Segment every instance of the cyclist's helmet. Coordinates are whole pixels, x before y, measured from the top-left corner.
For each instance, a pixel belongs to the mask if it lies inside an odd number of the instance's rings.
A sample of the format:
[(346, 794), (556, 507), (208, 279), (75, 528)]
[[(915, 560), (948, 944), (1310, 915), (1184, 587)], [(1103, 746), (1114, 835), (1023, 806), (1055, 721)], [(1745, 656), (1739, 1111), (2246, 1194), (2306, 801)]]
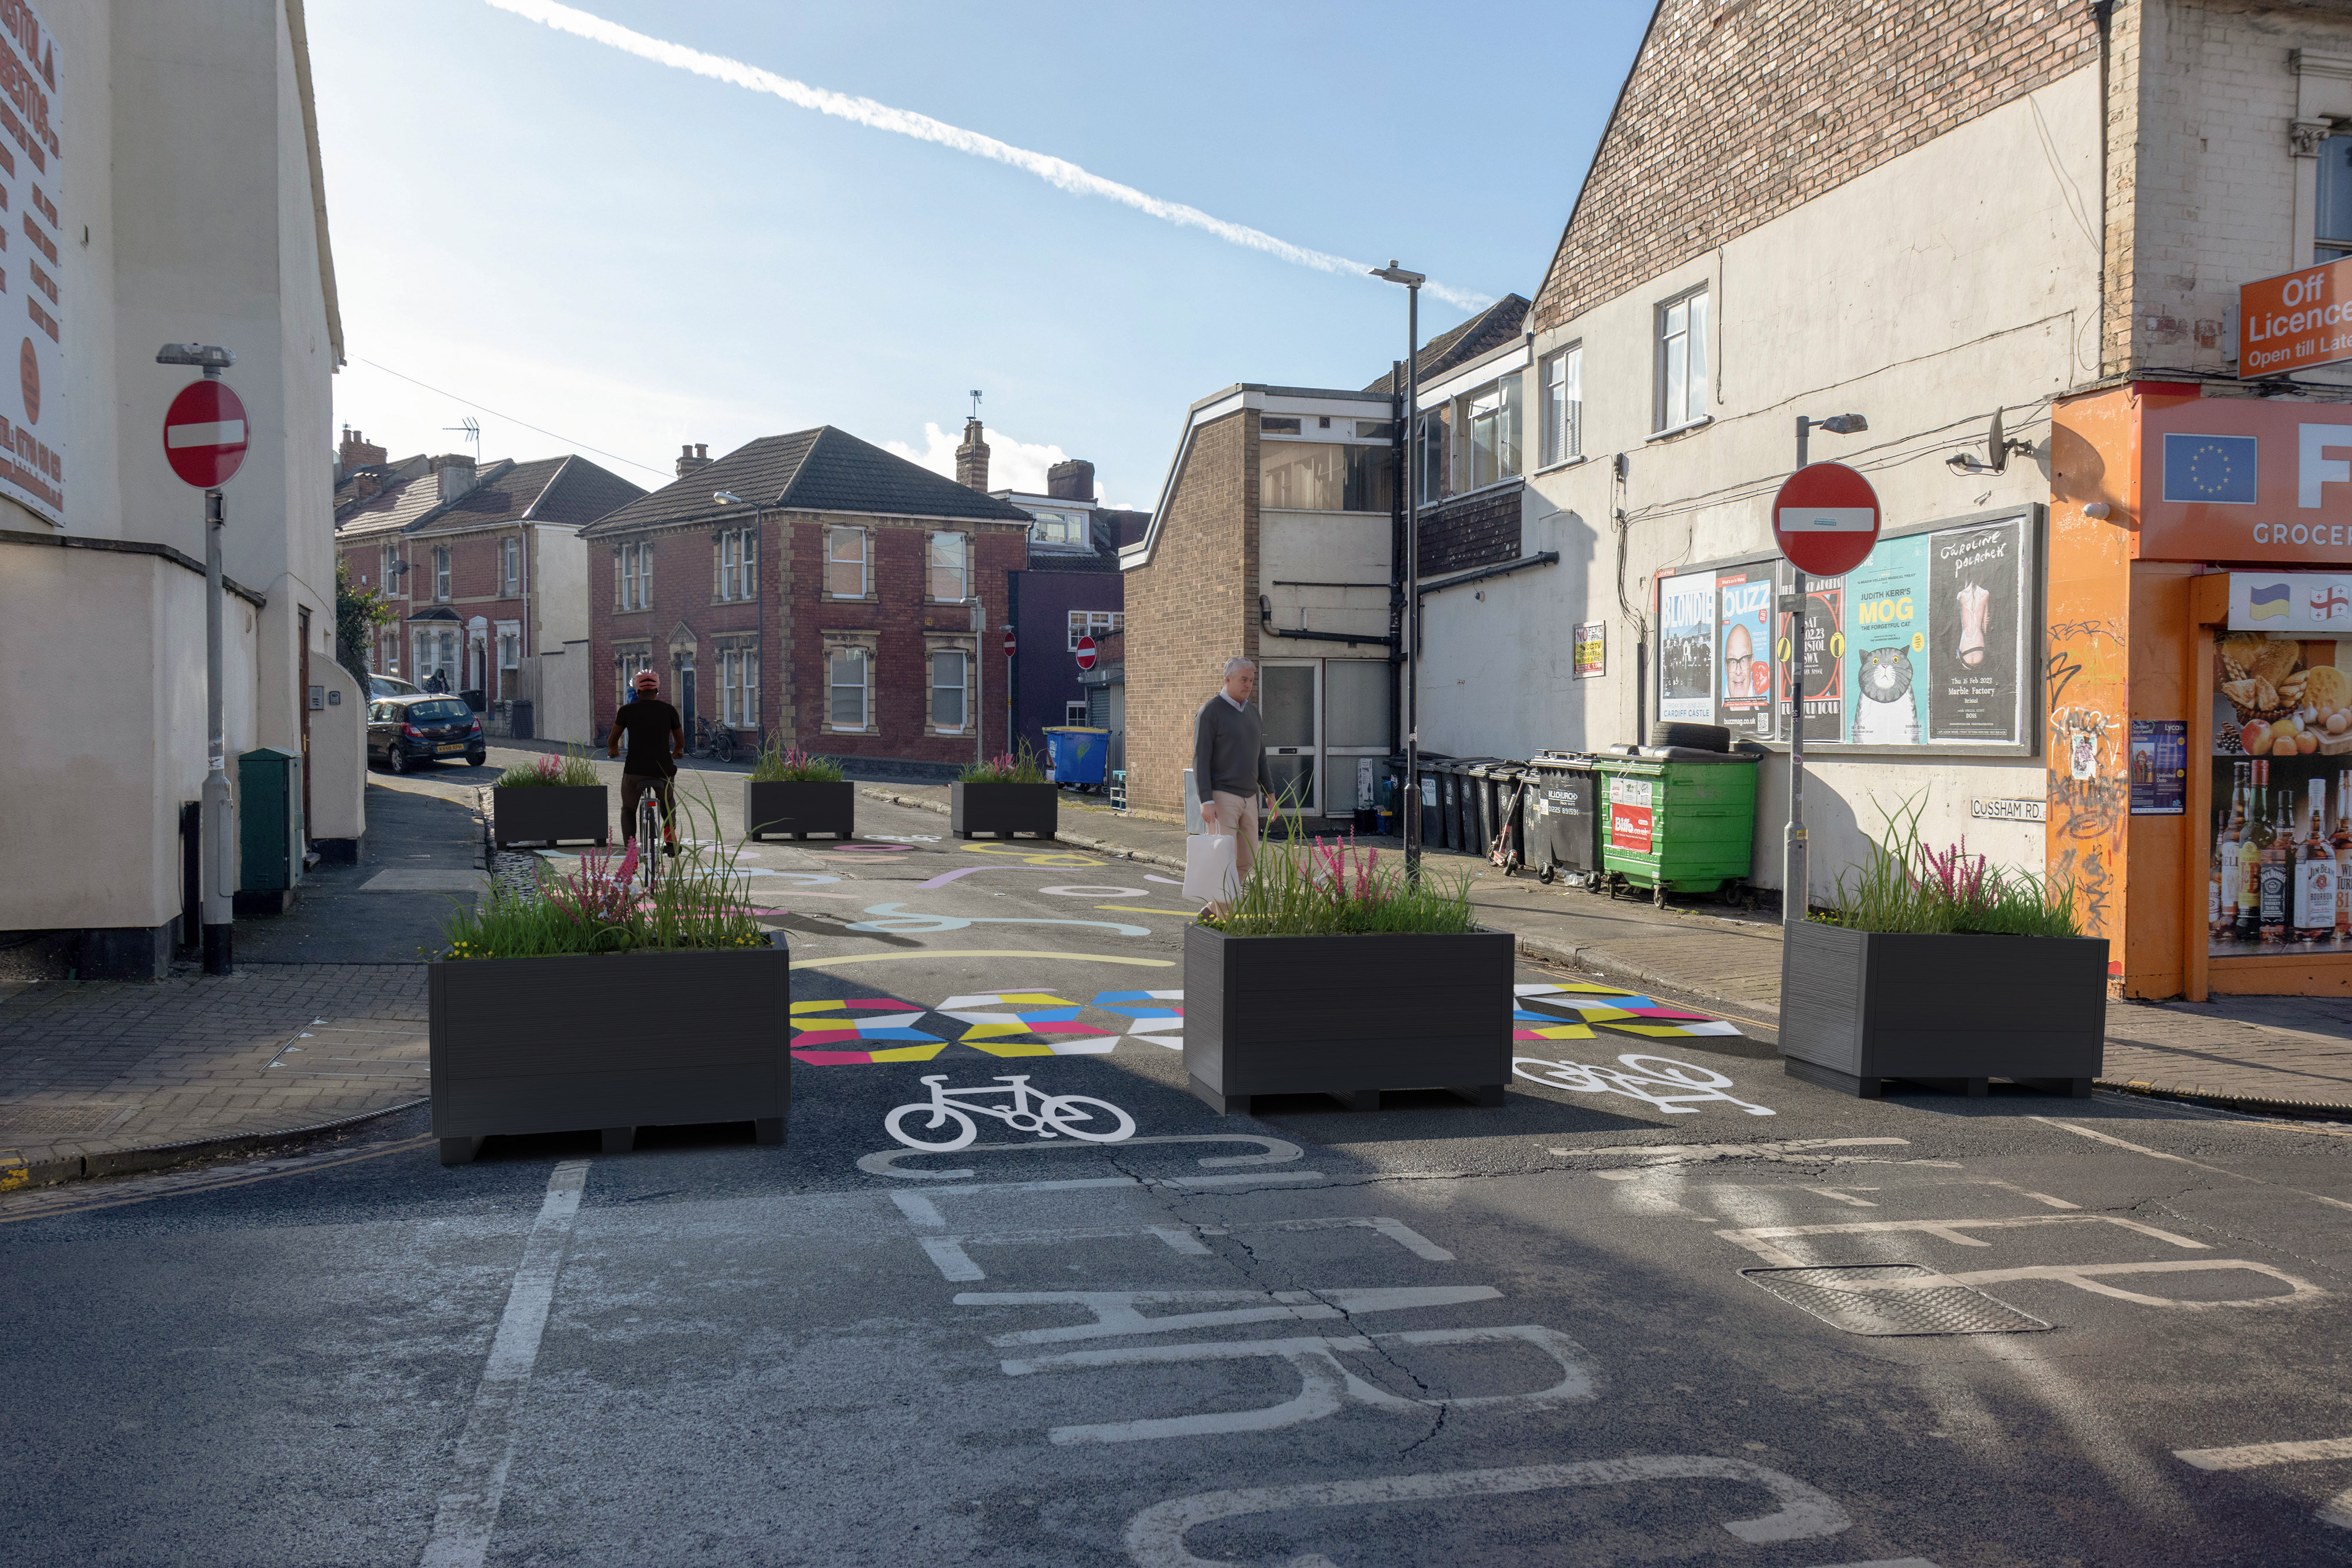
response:
[(657, 691), (659, 685), (658, 675), (649, 668), (637, 673), (633, 681), (634, 689), (640, 695), (650, 695)]

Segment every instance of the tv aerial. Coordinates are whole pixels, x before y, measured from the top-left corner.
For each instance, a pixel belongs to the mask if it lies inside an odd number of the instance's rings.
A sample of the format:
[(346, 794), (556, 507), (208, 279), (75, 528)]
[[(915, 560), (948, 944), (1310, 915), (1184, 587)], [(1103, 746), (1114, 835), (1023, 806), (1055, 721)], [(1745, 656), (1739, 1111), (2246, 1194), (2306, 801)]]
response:
[(445, 431), (461, 434), (461, 438), (473, 444), (477, 466), (479, 467), (481, 449), (481, 427), (475, 418), (469, 415), (462, 418), (458, 426), (444, 427)]

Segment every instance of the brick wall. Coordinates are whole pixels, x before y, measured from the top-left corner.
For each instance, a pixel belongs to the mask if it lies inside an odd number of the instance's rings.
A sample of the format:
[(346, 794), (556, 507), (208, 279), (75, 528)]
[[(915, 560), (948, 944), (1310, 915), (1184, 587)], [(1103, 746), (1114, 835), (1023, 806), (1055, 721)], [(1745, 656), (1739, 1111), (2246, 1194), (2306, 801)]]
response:
[(1662, 0), (1538, 296), (1531, 328), (1545, 331), (1900, 154), (2077, 68), (2096, 64), (2097, 37), (2087, 5), (2048, 0)]
[(1223, 663), (1236, 653), (1257, 656), (1257, 444), (1255, 411), (1244, 410), (1195, 430), (1181, 471), (1171, 489), (1151, 565), (1127, 573), (1127, 762), (1130, 800), (1138, 806), (1173, 812), (1182, 809), (1182, 769), (1191, 764), (1192, 715), (1220, 686)]
[(1517, 559), (1520, 553), (1523, 483), (1510, 483), (1420, 513), (1417, 571), (1424, 578)]
[[(459, 652), (453, 681), (462, 687), (466, 666), (466, 624), (478, 616), (490, 623), (486, 630), (488, 696), (492, 703), (521, 695), (512, 685), (501, 691), (497, 661), (499, 622), (514, 622), (523, 639), (520, 654), (526, 660), (539, 651), (530, 646), (530, 551), (524, 549), (517, 593), (507, 595), (500, 574), (501, 541), (523, 537), (519, 527), (446, 534), (368, 536), (338, 544), (338, 557), (348, 561), (354, 583), (386, 591), (386, 601), (403, 620), (378, 630), (375, 640), (378, 673), (390, 673), (387, 651), (394, 651), (401, 678), (415, 680), (413, 647), (405, 618), (441, 604), (458, 615)], [(383, 551), (387, 544), (413, 568), (401, 580), (401, 593), (392, 593), (383, 576)], [(436, 600), (435, 550), (449, 551), (450, 596), (445, 601)]]

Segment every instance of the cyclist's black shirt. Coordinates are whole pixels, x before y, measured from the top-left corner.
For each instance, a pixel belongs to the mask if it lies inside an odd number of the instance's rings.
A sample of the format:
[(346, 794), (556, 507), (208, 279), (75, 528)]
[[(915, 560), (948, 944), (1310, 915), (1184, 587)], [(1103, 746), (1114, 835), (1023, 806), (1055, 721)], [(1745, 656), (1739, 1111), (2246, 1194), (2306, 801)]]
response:
[(656, 698), (639, 697), (622, 706), (616, 714), (615, 726), (629, 737), (623, 759), (623, 774), (659, 778), (672, 777), (677, 770), (671, 754), (671, 734), (683, 726), (677, 708)]

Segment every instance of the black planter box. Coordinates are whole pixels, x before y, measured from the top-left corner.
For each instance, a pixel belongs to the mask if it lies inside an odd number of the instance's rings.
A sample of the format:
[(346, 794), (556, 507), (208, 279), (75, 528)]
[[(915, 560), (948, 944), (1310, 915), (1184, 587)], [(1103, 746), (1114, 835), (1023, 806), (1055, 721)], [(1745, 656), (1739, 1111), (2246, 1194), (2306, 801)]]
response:
[(584, 841), (605, 846), (611, 841), (607, 787), (600, 786), (525, 786), (494, 788), (493, 829), (495, 843), (501, 849), (516, 843), (543, 843), (551, 846), (565, 841)]
[(744, 821), (746, 835), (755, 842), (769, 837), (804, 839), (812, 832), (831, 834), (842, 840), (854, 836), (854, 787), (849, 781), (761, 781), (746, 779), (744, 787)]
[(950, 784), (951, 829), (956, 838), (968, 839), (978, 833), (991, 833), (1006, 839), (1023, 831), (1051, 840), (1057, 831), (1057, 790), (1052, 783), (966, 783), (959, 781)]
[(1184, 1057), (1192, 1092), (1222, 1113), (1247, 1114), (1254, 1096), (1325, 1092), (1359, 1110), (1377, 1110), (1381, 1091), (1441, 1088), (1486, 1106), (1500, 1106), (1511, 1070), (1514, 939), (1508, 933), (1335, 936), (1231, 936), (1195, 923), (1186, 932)]
[(1890, 1078), (1984, 1094), (1993, 1077), (2084, 1097), (2103, 1068), (2108, 942), (2096, 938), (1868, 933), (1808, 921), (1786, 934), (1779, 1043), (1787, 1073), (1866, 1098), (1877, 1098)]
[(605, 1154), (627, 1153), (638, 1126), (751, 1121), (760, 1144), (782, 1144), (790, 1103), (790, 967), (787, 949), (642, 952), (619, 955), (436, 961), (429, 967), (431, 1125), (445, 1166), (472, 1160), (484, 1136), (601, 1129)]

